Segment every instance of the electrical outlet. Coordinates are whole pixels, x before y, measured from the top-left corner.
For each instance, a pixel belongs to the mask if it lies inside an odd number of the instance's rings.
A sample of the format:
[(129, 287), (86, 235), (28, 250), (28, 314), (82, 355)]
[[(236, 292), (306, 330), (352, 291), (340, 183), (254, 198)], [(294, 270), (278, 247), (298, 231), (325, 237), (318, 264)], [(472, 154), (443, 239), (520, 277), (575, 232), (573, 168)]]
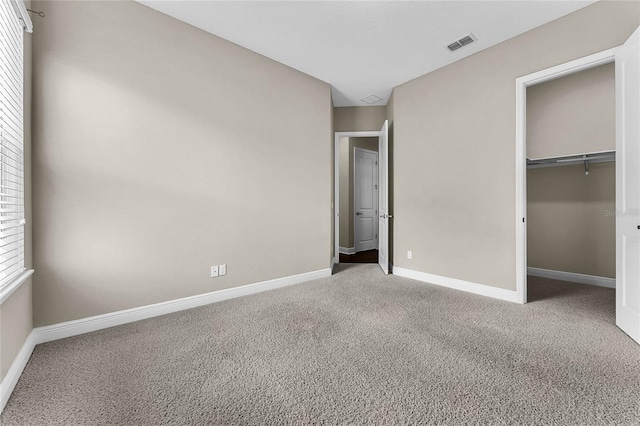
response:
[(226, 275), (226, 264), (221, 264), (223, 265), (219, 265), (219, 275), (221, 276)]
[(219, 269), (217, 265), (215, 266), (211, 266), (211, 277), (218, 277), (219, 275)]
[(407, 251), (407, 257), (410, 261), (412, 258), (412, 251)]

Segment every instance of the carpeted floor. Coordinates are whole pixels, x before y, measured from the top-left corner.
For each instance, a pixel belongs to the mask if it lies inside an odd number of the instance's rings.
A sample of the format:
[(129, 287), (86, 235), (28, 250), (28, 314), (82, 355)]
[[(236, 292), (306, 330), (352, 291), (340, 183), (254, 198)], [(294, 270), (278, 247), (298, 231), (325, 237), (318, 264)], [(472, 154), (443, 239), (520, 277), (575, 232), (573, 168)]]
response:
[(345, 265), (332, 277), (37, 346), (0, 420), (3, 426), (26, 425), (294, 424), (491, 424), (636, 425), (640, 423), (640, 347), (614, 326), (614, 290), (531, 278), (529, 283), (531, 303), (523, 306), (382, 274), (377, 265)]

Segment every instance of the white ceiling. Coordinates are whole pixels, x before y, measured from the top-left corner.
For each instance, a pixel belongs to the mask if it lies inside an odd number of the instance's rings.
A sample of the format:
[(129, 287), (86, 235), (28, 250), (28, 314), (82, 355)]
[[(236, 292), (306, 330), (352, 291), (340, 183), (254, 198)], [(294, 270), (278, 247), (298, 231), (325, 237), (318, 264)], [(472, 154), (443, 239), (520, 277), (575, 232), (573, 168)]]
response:
[[(360, 99), (373, 94), (383, 99), (374, 105), (385, 105), (394, 87), (589, 5), (595, 1), (319, 1), (193, 1), (137, 0), (145, 5), (331, 84), (334, 106), (366, 106)], [(477, 41), (451, 53), (445, 46), (471, 32), (477, 37)]]

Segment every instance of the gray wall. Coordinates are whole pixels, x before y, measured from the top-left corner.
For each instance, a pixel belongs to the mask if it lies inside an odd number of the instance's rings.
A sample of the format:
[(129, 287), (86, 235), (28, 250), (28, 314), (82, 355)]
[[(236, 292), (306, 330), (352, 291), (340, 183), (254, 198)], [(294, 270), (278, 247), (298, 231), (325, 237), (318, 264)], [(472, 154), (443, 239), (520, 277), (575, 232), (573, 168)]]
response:
[[(441, 69), (395, 88), (393, 105), (394, 123), (394, 244), (394, 265), (410, 269), (511, 290), (515, 289), (515, 78), (622, 44), (640, 24), (640, 2), (599, 2)], [(413, 260), (407, 260), (406, 251), (413, 250)]]
[[(33, 328), (32, 277), (30, 277), (6, 300), (0, 306), (0, 381), (2, 381), (15, 358)], [(23, 108), (24, 120), (24, 150), (25, 172), (25, 265), (27, 269), (31, 269), (33, 264), (32, 259), (32, 220), (31, 179), (31, 90), (32, 60), (32, 35), (25, 32), (24, 39), (24, 104)], [(25, 2), (29, 8), (31, 2)]]
[(377, 152), (379, 142), (377, 137), (366, 137), (346, 138), (341, 138), (340, 145), (340, 242), (339, 246), (346, 248), (354, 248), (354, 148), (361, 148)]
[(6, 374), (33, 328), (32, 315), (32, 286), (30, 281), (21, 285), (0, 307), (0, 331), (1, 335), (0, 360), (0, 380), (3, 380)]
[(334, 107), (334, 122), (333, 124), (334, 132), (347, 131), (378, 131), (382, 126), (386, 117), (386, 106), (359, 106), (357, 107)]
[[(326, 268), (330, 265), (331, 241), (331, 101), (329, 85), (134, 2), (39, 2), (35, 8), (46, 13), (34, 36), (34, 214), (35, 252), (34, 308), (35, 324), (40, 326)], [(210, 279), (210, 265), (227, 263), (228, 276)]]
[(583, 165), (529, 169), (527, 173), (527, 223), (528, 266), (560, 271), (615, 278), (615, 178), (615, 162), (591, 164), (589, 175), (585, 176)]
[(534, 159), (615, 150), (615, 65), (612, 63), (527, 88), (527, 157)]

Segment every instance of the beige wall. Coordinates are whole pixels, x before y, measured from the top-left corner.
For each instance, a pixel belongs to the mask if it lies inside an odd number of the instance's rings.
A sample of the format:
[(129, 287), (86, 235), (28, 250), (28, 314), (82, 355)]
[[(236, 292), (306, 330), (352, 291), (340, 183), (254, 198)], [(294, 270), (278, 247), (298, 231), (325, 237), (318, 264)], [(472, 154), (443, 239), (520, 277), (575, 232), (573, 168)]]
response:
[(347, 248), (354, 248), (354, 148), (360, 148), (378, 152), (378, 137), (364, 137), (346, 138), (341, 138), (340, 145), (340, 247)]
[(385, 120), (386, 106), (371, 106), (359, 107), (334, 107), (334, 122), (333, 127), (335, 132), (348, 131), (379, 131)]
[[(330, 86), (320, 81), (133, 2), (39, 2), (36, 8), (46, 13), (34, 37), (34, 218), (35, 248), (34, 313), (36, 325), (40, 326), (326, 268), (331, 254), (331, 146), (326, 137), (332, 132)], [(209, 277), (210, 265), (227, 264), (228, 275), (213, 279)]]
[(585, 175), (583, 165), (528, 169), (527, 174), (527, 218), (528, 266), (560, 271), (615, 278), (615, 162), (591, 164), (589, 175)]
[(33, 329), (32, 312), (32, 288), (31, 279), (20, 286), (0, 307), (0, 331), (1, 335), (0, 352), (0, 381), (3, 380), (6, 374), (25, 341)]
[(615, 65), (611, 63), (555, 80), (527, 88), (527, 157), (533, 159), (615, 150)]
[[(0, 381), (2, 381), (15, 358), (33, 328), (32, 283), (31, 276), (6, 300), (0, 306)], [(25, 265), (28, 269), (32, 268), (32, 213), (31, 190), (31, 84), (32, 68), (31, 63), (32, 55), (32, 35), (25, 32), (24, 39), (24, 104), (23, 108), (24, 120), (24, 151), (25, 173)], [(31, 2), (26, 2), (28, 8)], [(37, 27), (37, 22), (33, 24)]]
[[(599, 2), (394, 89), (394, 194), (394, 265), (410, 269), (511, 290), (515, 288), (515, 78), (622, 44), (640, 24), (640, 2)], [(413, 250), (413, 260), (407, 260), (406, 251)]]

